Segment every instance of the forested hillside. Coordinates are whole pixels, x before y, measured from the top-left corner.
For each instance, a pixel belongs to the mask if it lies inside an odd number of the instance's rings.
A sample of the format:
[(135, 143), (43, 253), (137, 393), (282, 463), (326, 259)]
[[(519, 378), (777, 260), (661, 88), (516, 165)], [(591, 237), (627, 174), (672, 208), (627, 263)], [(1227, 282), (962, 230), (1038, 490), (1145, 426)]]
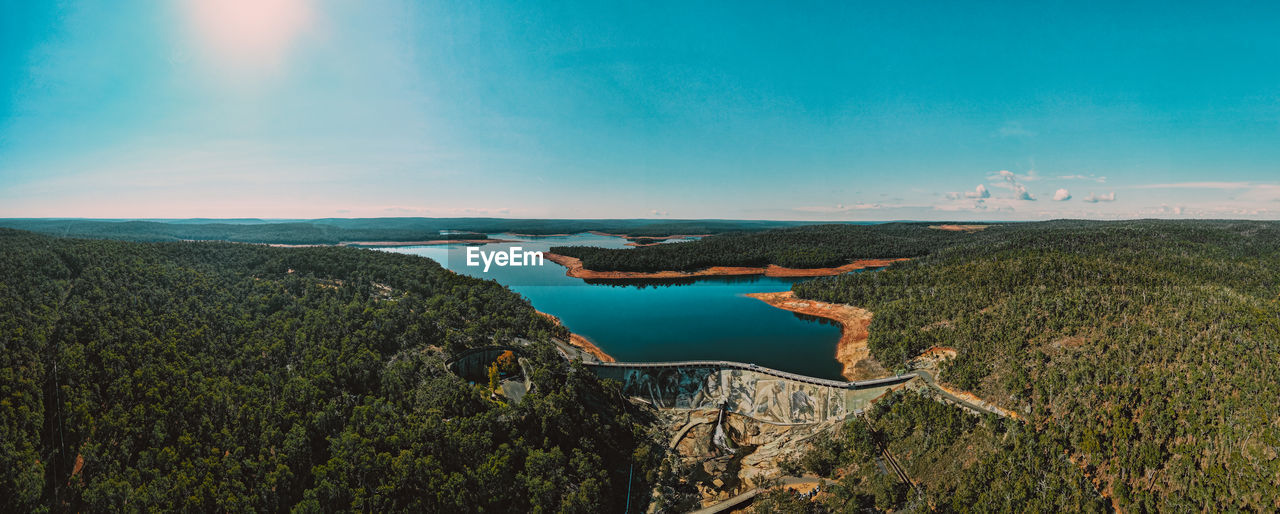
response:
[(1280, 299), (1280, 224), (1272, 222), (1137, 221), (1106, 223), (1056, 222), (997, 227), (969, 236), (972, 241), (875, 273), (850, 274), (796, 284), (793, 289), (801, 297), (862, 306), (874, 312), (869, 341), (873, 354), (888, 367), (900, 366), (930, 346), (954, 347), (959, 353), (940, 378), (1022, 414), (1029, 426), (1057, 442), (1101, 484), (1100, 489), (1126, 511), (1280, 510)]
[(614, 387), (600, 383), (587, 371), (567, 365), (545, 342), (528, 346), (535, 389), (516, 405), (505, 405), (446, 371), (442, 361), (453, 352), (523, 336), (538, 342), (562, 330), (535, 313), (525, 300), (498, 284), (453, 274), (423, 258), (347, 248), (286, 249), (226, 243), (137, 243), (63, 239), (0, 228), (0, 512), (34, 512), (50, 510), (273, 511), (283, 510), (546, 511), (606, 512), (622, 510), (630, 486), (634, 503), (643, 504), (659, 457), (642, 422)]
[[(1060, 437), (993, 414), (979, 416), (921, 393), (907, 390), (895, 392), (877, 402), (865, 415), (848, 419), (838, 432), (816, 437), (811, 448), (798, 461), (784, 464), (794, 474), (805, 472), (836, 480), (811, 503), (785, 490), (772, 491), (755, 502), (755, 512), (839, 512), (862, 511), (949, 512), (1106, 512), (1107, 504), (1079, 467), (1067, 460)], [(880, 450), (883, 446), (915, 485), (911, 487), (887, 469)]]
[(552, 252), (581, 259), (585, 268), (598, 271), (692, 271), (717, 266), (764, 266), (772, 264), (786, 267), (809, 268), (840, 266), (856, 259), (918, 257), (944, 247), (967, 241), (973, 235), (929, 228), (930, 224), (914, 223), (891, 223), (872, 225), (813, 225), (757, 232), (721, 234), (699, 240), (630, 249), (606, 249), (594, 247), (553, 247)]

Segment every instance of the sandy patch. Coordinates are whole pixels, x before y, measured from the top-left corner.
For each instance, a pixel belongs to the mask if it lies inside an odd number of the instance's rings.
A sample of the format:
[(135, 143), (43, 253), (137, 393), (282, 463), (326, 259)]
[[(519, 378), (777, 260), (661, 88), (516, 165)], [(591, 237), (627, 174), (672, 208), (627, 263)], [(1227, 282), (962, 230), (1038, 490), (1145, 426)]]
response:
[(842, 376), (851, 381), (884, 377), (890, 374), (871, 356), (867, 341), (869, 335), (868, 328), (872, 318), (872, 312), (850, 305), (829, 303), (795, 298), (792, 291), (771, 293), (753, 293), (746, 296), (761, 300), (775, 307), (794, 312), (831, 319), (841, 324), (843, 331), (836, 350), (836, 359), (843, 364)]
[(925, 351), (916, 358), (918, 359), (936, 361), (938, 362), (949, 359), (955, 358), (958, 352), (954, 349), (949, 347), (933, 346)]
[(937, 388), (957, 397), (972, 404), (989, 409), (998, 415), (1011, 418), (1017, 420), (1021, 420), (1021, 417), (1015, 412), (1001, 408), (979, 397), (971, 392), (953, 389), (942, 385), (941, 383), (934, 383)]

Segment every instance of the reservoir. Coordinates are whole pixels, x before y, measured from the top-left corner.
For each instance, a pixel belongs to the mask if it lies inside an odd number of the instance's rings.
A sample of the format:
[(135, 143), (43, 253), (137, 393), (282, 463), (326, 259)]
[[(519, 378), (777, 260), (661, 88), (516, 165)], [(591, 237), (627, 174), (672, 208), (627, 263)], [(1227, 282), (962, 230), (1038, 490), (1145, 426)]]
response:
[[(841, 380), (840, 365), (834, 357), (841, 327), (834, 322), (774, 308), (761, 301), (743, 296), (747, 293), (787, 291), (797, 279), (756, 276), (742, 277), (713, 277), (682, 281), (599, 281), (590, 283), (565, 275), (565, 268), (548, 260), (542, 266), (492, 267), (487, 273), (465, 266), (467, 245), (381, 247), (385, 251), (428, 257), (457, 272), (498, 281), (527, 298), (537, 310), (557, 316), (570, 331), (586, 337), (618, 361), (730, 360), (750, 363), (815, 377)], [(536, 237), (490, 234), (495, 239), (521, 239), (515, 243), (491, 243), (478, 246), (485, 251), (507, 250), (513, 247), (546, 252), (553, 246), (591, 246), (626, 249), (623, 238), (588, 234)]]

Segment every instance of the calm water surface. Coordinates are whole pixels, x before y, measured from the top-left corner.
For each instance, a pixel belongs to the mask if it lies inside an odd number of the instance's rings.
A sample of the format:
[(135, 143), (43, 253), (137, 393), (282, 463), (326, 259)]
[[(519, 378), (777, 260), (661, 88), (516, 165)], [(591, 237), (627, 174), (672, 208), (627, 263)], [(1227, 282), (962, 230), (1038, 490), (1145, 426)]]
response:
[[(459, 273), (496, 280), (529, 299), (536, 309), (558, 316), (572, 332), (585, 336), (619, 361), (663, 361), (697, 359), (720, 359), (746, 362), (816, 377), (840, 379), (840, 364), (833, 358), (840, 331), (838, 324), (774, 308), (756, 299), (745, 297), (744, 293), (786, 291), (797, 280), (766, 277), (716, 277), (676, 283), (649, 282), (620, 284), (615, 281), (592, 283), (565, 276), (565, 269), (547, 260), (544, 266), (492, 268), (487, 273), (465, 266), (466, 245), (385, 247), (381, 250), (428, 257)], [(547, 251), (552, 246), (581, 245), (624, 249), (625, 239), (587, 234), (536, 238), (491, 234), (495, 238), (523, 240), (519, 243), (493, 243), (478, 246), (486, 252), (516, 246), (529, 250)]]

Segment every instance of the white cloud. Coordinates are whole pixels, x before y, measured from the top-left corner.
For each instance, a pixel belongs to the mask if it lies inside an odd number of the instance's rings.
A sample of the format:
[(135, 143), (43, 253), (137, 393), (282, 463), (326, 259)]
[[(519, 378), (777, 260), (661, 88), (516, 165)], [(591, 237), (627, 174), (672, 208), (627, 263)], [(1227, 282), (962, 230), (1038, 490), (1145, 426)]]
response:
[(1015, 194), (1017, 199), (1025, 201), (1034, 201), (1037, 199), (1027, 191), (1025, 187), (1019, 184), (1015, 188)]
[(1064, 188), (1059, 188), (1055, 193), (1053, 197), (1053, 201), (1065, 201), (1071, 199), (1071, 195), (1068, 190)]
[(1020, 176), (1008, 170), (1000, 170), (991, 174), (987, 179), (999, 181), (994, 185), (1011, 190), (1014, 194), (1014, 199), (1025, 201), (1035, 201), (1036, 199), (1020, 181), (1031, 181), (1039, 179), (1033, 170), (1026, 175)]
[(1083, 199), (1083, 201), (1089, 203), (1108, 202), (1112, 202), (1116, 200), (1116, 195), (1114, 191), (1113, 191), (1105, 195), (1096, 195), (1092, 192), (1090, 192), (1089, 196)]
[(669, 212), (665, 211), (661, 211), (659, 210), (655, 209), (650, 212), (651, 215), (660, 217), (669, 215)]
[(953, 200), (957, 200), (961, 198), (978, 199), (983, 199), (990, 198), (991, 194), (987, 187), (983, 184), (978, 184), (973, 191), (963, 192), (950, 192), (946, 193), (946, 198)]

